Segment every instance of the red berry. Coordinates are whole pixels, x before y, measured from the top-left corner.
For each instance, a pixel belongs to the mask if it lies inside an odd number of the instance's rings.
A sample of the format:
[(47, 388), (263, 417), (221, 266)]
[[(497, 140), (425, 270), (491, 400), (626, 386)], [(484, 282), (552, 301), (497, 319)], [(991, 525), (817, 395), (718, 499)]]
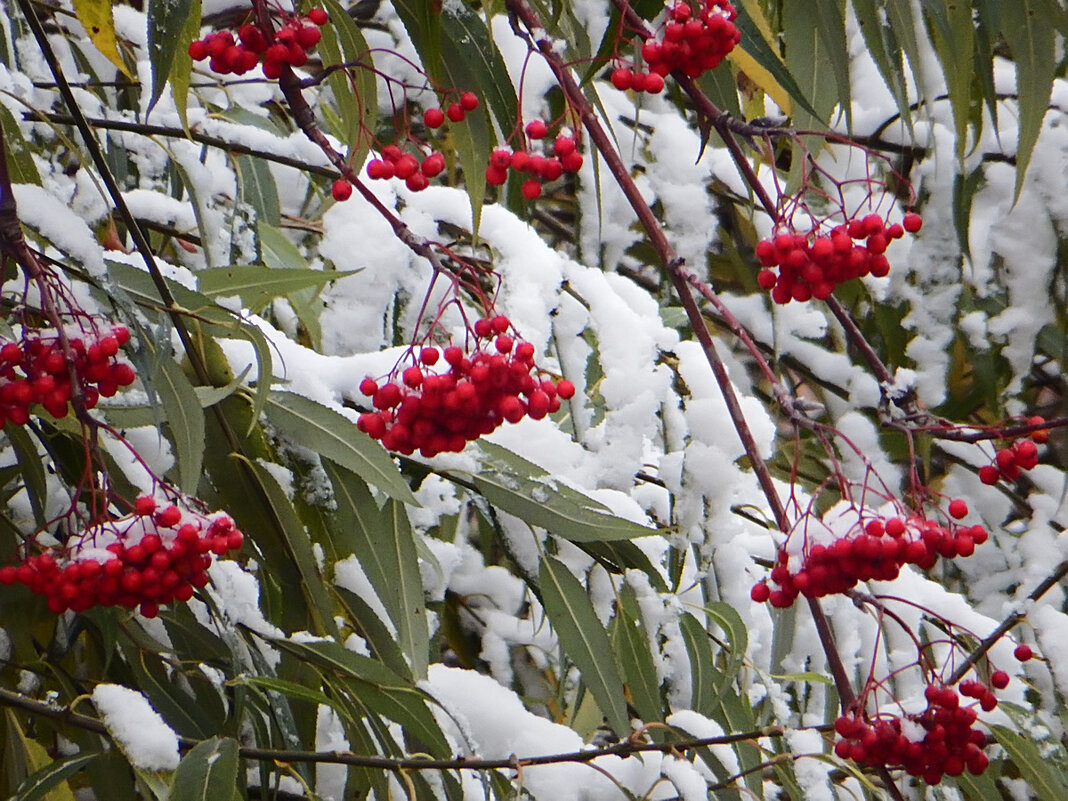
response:
[(760, 582), (752, 587), (750, 594), (753, 601), (757, 603), (765, 603), (770, 597), (771, 591), (766, 582)]
[(351, 197), (353, 189), (352, 184), (348, 181), (344, 179), (337, 179), (332, 186), (332, 195), (335, 201), (339, 202), (343, 202), (347, 200)]
[(527, 136), (532, 139), (541, 139), (545, 137), (548, 131), (546, 124), (540, 120), (534, 120), (527, 124), (525, 129)]
[(620, 91), (626, 91), (632, 87), (632, 77), (633, 73), (629, 70), (624, 68), (616, 68), (611, 74), (610, 80), (613, 86)]
[(429, 128), (435, 129), (441, 126), (445, 120), (445, 113), (439, 108), (432, 108), (425, 111), (423, 117), (424, 124)]
[(997, 689), (1005, 689), (1010, 682), (1010, 678), (1007, 672), (1000, 670), (992, 672), (990, 681), (992, 686)]
[(464, 120), (466, 115), (464, 109), (457, 103), (453, 103), (447, 107), (446, 114), (449, 120), (455, 123), (458, 123)]
[(961, 499), (955, 499), (949, 504), (948, 509), (950, 516), (958, 520), (964, 518), (968, 513), (968, 507), (965, 501)]
[(440, 153), (434, 153), (425, 159), (420, 167), (422, 174), (428, 178), (434, 177), (441, 173), (445, 167), (445, 161), (444, 156)]
[(659, 74), (651, 73), (645, 77), (644, 84), (644, 92), (651, 94), (659, 94), (664, 88), (664, 80)]
[(479, 105), (479, 99), (475, 93), (469, 91), (462, 94), (459, 101), (460, 107), (466, 112), (474, 111)]
[(322, 34), (317, 27), (307, 26), (301, 28), (297, 31), (296, 40), (305, 50), (313, 48), (321, 39)]
[(1030, 646), (1026, 644), (1018, 644), (1014, 650), (1014, 655), (1017, 660), (1021, 662), (1029, 661), (1034, 655)]
[(905, 230), (910, 233), (916, 233), (922, 228), (922, 219), (919, 214), (912, 212), (905, 214), (902, 220), (902, 225)]
[(374, 395), (374, 393), (379, 389), (377, 383), (370, 377), (365, 377), (359, 385), (359, 389), (362, 394), (369, 397)]
[(153, 514), (157, 507), (156, 501), (152, 498), (147, 496), (143, 496), (136, 499), (135, 506), (136, 514), (140, 516), (148, 516)]
[(320, 26), (326, 25), (329, 20), (328, 12), (321, 8), (312, 8), (307, 15), (308, 19), (314, 24)]
[(987, 485), (996, 485), (1000, 479), (1000, 470), (994, 465), (984, 465), (979, 469), (978, 474), (981, 482)]
[(439, 358), (439, 352), (437, 348), (431, 347), (426, 347), (421, 349), (419, 356), (421, 363), (428, 366), (436, 364)]
[(522, 183), (521, 192), (526, 199), (531, 200), (538, 198), (542, 192), (541, 183), (534, 179), (530, 179)]
[(189, 45), (188, 52), (190, 57), (195, 61), (203, 61), (208, 57), (209, 53), (208, 45), (204, 41), (198, 40), (193, 42)]
[(573, 383), (567, 379), (561, 379), (556, 385), (556, 391), (559, 397), (565, 400), (572, 398), (575, 394), (576, 389)]

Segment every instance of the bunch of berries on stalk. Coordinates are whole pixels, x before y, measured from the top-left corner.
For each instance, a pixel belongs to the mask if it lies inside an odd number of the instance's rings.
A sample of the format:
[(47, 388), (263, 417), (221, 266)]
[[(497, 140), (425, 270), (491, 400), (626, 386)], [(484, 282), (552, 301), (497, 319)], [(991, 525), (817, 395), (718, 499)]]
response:
[[(500, 315), (476, 321), (474, 326), (477, 348), (469, 354), (458, 346), (421, 348), (417, 363), (401, 371), (400, 382), (388, 381), (380, 385), (369, 376), (360, 383), (360, 391), (370, 398), (376, 411), (360, 414), (356, 426), (389, 449), (407, 455), (416, 451), (428, 458), (443, 452), (459, 452), (471, 441), (492, 432), (504, 422), (516, 423), (526, 416), (538, 420), (559, 409), (562, 401), (574, 396), (575, 388), (571, 381), (536, 377), (533, 344), (518, 341), (508, 333), (511, 325), (507, 317)], [(441, 360), (446, 368), (439, 372), (432, 370)]]
[[(840, 716), (834, 724), (839, 737), (834, 748), (836, 755), (865, 767), (878, 768), (902, 768), (910, 775), (922, 778), (929, 785), (937, 785), (945, 775), (958, 776), (966, 771), (978, 776), (986, 770), (990, 760), (982, 750), (987, 743), (987, 734), (975, 727), (977, 719), (976, 703), (961, 705), (961, 695), (975, 697), (983, 710), (990, 711), (998, 703), (990, 688), (978, 681), (961, 682), (959, 694), (953, 687), (931, 684), (924, 690), (927, 707), (923, 713), (900, 716), (880, 715), (873, 720), (862, 714)], [(992, 685), (1003, 688), (1008, 682), (1008, 675), (997, 670), (992, 676)]]
[[(883, 277), (888, 274), (890, 266), (884, 253), (892, 240), (900, 238), (906, 233), (917, 233), (923, 224), (920, 215), (911, 212), (904, 215), (902, 222), (888, 225), (879, 214), (871, 214), (834, 227), (826, 234), (815, 229), (806, 234), (784, 232), (756, 244), (756, 255), (763, 268), (756, 280), (763, 289), (770, 290), (774, 303), (785, 304), (793, 300), (803, 302), (813, 298), (824, 300), (843, 282), (868, 275)], [(770, 268), (778, 266), (778, 275)]]
[(129, 331), (123, 326), (115, 326), (105, 333), (94, 338), (69, 336), (68, 342), (73, 355), (73, 366), (69, 362), (57, 335), (25, 332), (20, 341), (0, 345), (0, 426), (9, 421), (16, 425), (26, 425), (33, 406), (38, 405), (54, 417), (61, 418), (66, 416), (72, 396), (71, 366), (79, 382), (86, 408), (94, 408), (100, 396), (111, 397), (122, 387), (132, 384), (136, 377), (132, 366), (116, 359), (119, 349), (129, 341)]
[[(397, 145), (389, 145), (383, 148), (380, 158), (372, 159), (367, 163), (366, 172), (369, 178), (379, 180), (387, 180), (395, 177), (403, 180), (410, 191), (421, 191), (429, 186), (429, 180), (438, 175), (445, 169), (445, 158), (440, 152), (432, 152), (421, 160), (415, 155), (403, 152)], [(338, 199), (336, 189), (333, 196)]]
[(663, 78), (676, 70), (692, 78), (696, 78), (706, 71), (715, 68), (740, 41), (740, 34), (734, 23), (738, 13), (728, 0), (703, 0), (696, 11), (688, 2), (677, 2), (668, 9), (668, 17), (658, 38), (651, 38), (644, 43), (640, 53), (648, 66), (648, 73), (620, 66), (611, 73), (611, 82), (617, 89), (656, 94), (664, 88)]
[[(978, 474), (981, 481), (988, 485), (996, 485), (1000, 480), (1017, 481), (1022, 471), (1029, 471), (1038, 464), (1038, 444), (1047, 443), (1049, 436), (1049, 429), (1039, 429), (1032, 432), (1028, 438), (1018, 440), (996, 451), (993, 462), (980, 468)], [(1036, 415), (1027, 420), (1027, 424), (1040, 424), (1046, 421), (1041, 417)]]
[(20, 565), (0, 567), (0, 584), (24, 583), (32, 592), (46, 596), (49, 609), (58, 614), (69, 609), (79, 613), (95, 606), (137, 607), (144, 617), (153, 617), (158, 614), (160, 605), (189, 601), (195, 589), (208, 584), (207, 570), (214, 554), (220, 556), (242, 547), (243, 535), (226, 514), (204, 515), (172, 504), (160, 509), (152, 497), (137, 498), (134, 514), (98, 524), (84, 530), (62, 547), (29, 556)]
[(202, 39), (193, 41), (187, 50), (194, 61), (208, 60), (208, 66), (214, 73), (243, 75), (261, 63), (264, 76), (272, 80), (280, 77), (285, 66), (302, 67), (307, 61), (309, 52), (317, 45), (321, 38), (320, 28), (330, 21), (327, 12), (320, 8), (313, 8), (306, 16), (290, 15), (279, 30), (268, 36), (255, 24), (247, 23), (239, 27), (236, 39), (229, 30), (210, 33)]
[[(501, 186), (506, 182), (509, 170), (531, 176), (522, 184), (521, 191), (525, 198), (533, 200), (542, 194), (542, 184), (556, 180), (565, 173), (576, 173), (582, 168), (583, 156), (578, 152), (576, 139), (568, 134), (560, 134), (553, 140), (551, 153), (539, 154), (523, 150), (512, 151), (502, 148), (492, 151), (486, 173), (487, 184)], [(534, 120), (525, 127), (527, 137), (532, 140), (543, 140), (548, 132), (546, 124), (540, 120)]]
[(450, 122), (457, 123), (464, 121), (467, 113), (474, 111), (480, 105), (478, 97), (475, 93), (467, 91), (460, 94), (458, 100), (449, 104), (444, 112), (439, 108), (430, 108), (425, 111), (423, 117), (424, 124), (431, 129), (436, 129), (443, 125), (447, 117)]
[[(987, 541), (988, 533), (981, 525), (965, 526), (950, 522), (946, 526), (936, 521), (915, 516), (908, 518), (872, 519), (862, 526), (858, 523), (848, 534), (829, 543), (805, 544), (798, 569), (791, 571), (790, 566), (791, 556), (786, 545), (781, 546), (769, 578), (778, 588), (772, 590), (765, 580), (753, 586), (750, 597), (758, 603), (769, 602), (775, 608), (788, 608), (800, 594), (807, 598), (816, 598), (848, 591), (862, 581), (872, 580), (889, 581), (896, 579), (905, 564), (913, 564), (924, 570), (930, 569), (939, 558), (967, 557), (973, 554), (976, 546)], [(959, 520), (969, 514), (965, 501), (957, 499), (949, 504), (950, 516)]]

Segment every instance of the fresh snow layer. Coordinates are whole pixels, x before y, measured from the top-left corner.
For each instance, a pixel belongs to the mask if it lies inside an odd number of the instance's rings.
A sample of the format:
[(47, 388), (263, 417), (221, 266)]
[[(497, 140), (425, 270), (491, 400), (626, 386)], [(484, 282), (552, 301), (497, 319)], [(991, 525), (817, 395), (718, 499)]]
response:
[(138, 768), (151, 771), (169, 771), (177, 768), (180, 760), (177, 735), (153, 708), (146, 697), (139, 692), (114, 684), (99, 684), (94, 688), (92, 699), (110, 733), (118, 743), (132, 764)]

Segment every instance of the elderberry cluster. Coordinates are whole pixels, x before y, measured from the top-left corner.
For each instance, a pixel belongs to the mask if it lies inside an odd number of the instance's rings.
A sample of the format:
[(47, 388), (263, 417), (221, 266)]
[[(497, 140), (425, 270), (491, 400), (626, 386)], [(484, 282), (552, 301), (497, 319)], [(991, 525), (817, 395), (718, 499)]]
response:
[[(813, 298), (824, 300), (843, 282), (868, 275), (883, 277), (888, 274), (890, 266), (885, 254), (890, 242), (903, 236), (905, 232), (916, 233), (922, 227), (922, 219), (916, 213), (907, 213), (901, 222), (888, 225), (880, 215), (873, 214), (836, 226), (827, 233), (819, 233), (817, 229), (806, 234), (784, 232), (756, 244), (756, 255), (763, 268), (756, 278), (761, 287), (770, 291), (774, 303), (785, 304), (793, 300), (803, 302)], [(780, 268), (778, 274), (769, 268), (776, 267)], [(854, 244), (862, 239), (864, 244)]]
[(308, 52), (316, 46), (321, 38), (320, 28), (329, 22), (327, 11), (315, 7), (305, 16), (292, 16), (285, 20), (281, 28), (269, 38), (259, 27), (253, 24), (244, 24), (238, 30), (237, 39), (228, 30), (210, 33), (202, 39), (193, 41), (189, 46), (189, 55), (195, 61), (208, 60), (209, 69), (221, 75), (230, 74), (243, 75), (261, 63), (264, 76), (272, 80), (280, 77), (285, 66), (300, 67), (307, 63)]
[[(1019, 440), (997, 450), (993, 462), (980, 468), (978, 474), (981, 481), (988, 485), (995, 485), (1000, 480), (1015, 481), (1019, 478), (1021, 471), (1029, 471), (1038, 464), (1038, 451), (1037, 444), (1042, 444), (1048, 441), (1049, 435), (1048, 429), (1038, 429), (1030, 434), (1030, 438)], [(1039, 424), (1045, 421), (1042, 417), (1037, 416), (1027, 419), (1028, 424)]]
[[(467, 443), (492, 432), (504, 422), (517, 423), (525, 416), (539, 420), (560, 408), (561, 400), (573, 397), (576, 387), (568, 380), (539, 379), (533, 374), (535, 349), (531, 343), (516, 341), (508, 332), (511, 322), (502, 315), (489, 319), (479, 319), (474, 326), (475, 336), (482, 344), (468, 355), (458, 346), (421, 348), (418, 364), (402, 370), (400, 382), (388, 381), (381, 385), (368, 376), (360, 383), (360, 391), (371, 398), (376, 411), (360, 414), (356, 426), (389, 449), (407, 455), (416, 451), (428, 458), (443, 452), (460, 452)], [(440, 358), (449, 367), (446, 372), (436, 373), (425, 370), (438, 364)]]
[(171, 505), (159, 510), (151, 497), (137, 499), (135, 514), (83, 530), (73, 545), (69, 542), (62, 548), (27, 557), (20, 565), (0, 567), (0, 584), (24, 583), (32, 592), (46, 596), (49, 609), (56, 614), (69, 610), (81, 612), (95, 606), (137, 607), (144, 617), (156, 617), (161, 604), (189, 601), (195, 589), (207, 585), (212, 553), (221, 556), (242, 546), (244, 536), (227, 515), (206, 516)]
[(696, 78), (706, 71), (715, 68), (740, 41), (740, 34), (734, 23), (738, 13), (728, 0), (704, 0), (699, 10), (695, 11), (687, 2), (679, 2), (668, 9), (668, 17), (658, 38), (649, 38), (641, 48), (641, 54), (648, 67), (648, 72), (619, 66), (611, 75), (611, 82), (617, 89), (656, 94), (664, 88), (664, 77), (677, 70), (692, 78)]
[(835, 729), (840, 738), (834, 748), (836, 755), (865, 767), (902, 768), (912, 776), (920, 777), (929, 785), (937, 785), (944, 775), (959, 776), (966, 770), (973, 775), (981, 775), (990, 762), (983, 749), (987, 743), (987, 734), (974, 727), (978, 716), (973, 704), (962, 707), (960, 695), (979, 697), (975, 694), (981, 690), (981, 707), (985, 710), (993, 709), (997, 702), (990, 690), (980, 682), (961, 682), (959, 695), (952, 687), (928, 685), (924, 693), (928, 706), (922, 714), (901, 716), (880, 716), (872, 722), (862, 715), (843, 715), (836, 720)]
[[(8, 421), (16, 425), (26, 425), (33, 405), (39, 405), (55, 418), (66, 417), (72, 396), (71, 367), (56, 335), (26, 334), (19, 342), (9, 342), (0, 347), (0, 428)], [(87, 408), (94, 408), (100, 396), (111, 397), (122, 387), (130, 385), (136, 378), (133, 367), (116, 359), (119, 349), (129, 341), (129, 331), (123, 326), (115, 326), (107, 333), (94, 340), (73, 337), (68, 340), (74, 359), (73, 367)]]
[[(924, 570), (930, 569), (939, 558), (970, 557), (976, 546), (988, 540), (988, 532), (981, 526), (942, 525), (936, 521), (914, 517), (905, 520), (895, 517), (884, 520), (874, 519), (856, 531), (829, 544), (806, 545), (800, 569), (792, 573), (788, 566), (790, 558), (785, 545), (779, 549), (776, 564), (769, 577), (778, 588), (773, 591), (764, 580), (751, 589), (751, 599), (759, 603), (767, 601), (775, 608), (788, 608), (800, 594), (807, 598), (817, 598), (850, 590), (863, 580), (893, 581), (905, 564), (913, 564)], [(950, 515), (958, 519), (968, 515), (967, 505), (959, 499), (950, 504)]]
[[(561, 134), (553, 141), (551, 154), (542, 155), (524, 150), (511, 151), (503, 148), (492, 151), (486, 173), (487, 183), (494, 186), (504, 185), (510, 170), (531, 176), (521, 186), (523, 197), (532, 200), (542, 195), (542, 184), (559, 179), (565, 172), (576, 173), (581, 169), (583, 158), (577, 149), (577, 143), (572, 136)], [(545, 122), (534, 120), (526, 126), (526, 134), (530, 140), (543, 140), (548, 132)]]

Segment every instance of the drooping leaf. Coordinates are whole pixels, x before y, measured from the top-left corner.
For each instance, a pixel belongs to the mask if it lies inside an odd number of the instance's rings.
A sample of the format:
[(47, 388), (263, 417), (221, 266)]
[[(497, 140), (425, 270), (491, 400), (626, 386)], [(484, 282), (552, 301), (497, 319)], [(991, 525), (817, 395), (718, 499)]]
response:
[(170, 801), (226, 801), (233, 797), (238, 779), (239, 762), (237, 742), (233, 739), (214, 736), (209, 739), (199, 743), (183, 757), (176, 770), (171, 784)]
[(931, 39), (943, 71), (955, 123), (958, 159), (963, 160), (967, 139), (971, 107), (971, 81), (973, 65), (974, 31), (971, 5), (953, 0), (920, 0), (930, 23)]
[(257, 219), (262, 219), (274, 227), (280, 224), (280, 213), (278, 189), (267, 161), (244, 154), (235, 156), (236, 170), (240, 183), (242, 201), (251, 205), (256, 211)]
[(79, 20), (96, 48), (127, 77), (132, 77), (118, 50), (113, 14), (113, 4), (108, 0), (73, 0), (74, 9)]
[(617, 599), (617, 609), (610, 628), (611, 642), (620, 662), (632, 703), (643, 721), (647, 723), (660, 720), (663, 714), (655, 665), (653, 661), (647, 636), (634, 590), (629, 584), (624, 584)]
[(189, 45), (189, 41), (183, 41), (187, 32), (189, 19), (195, 14), (199, 21), (199, 0), (195, 9), (193, 0), (149, 0), (147, 7), (148, 41), (148, 52), (152, 78), (152, 91), (146, 115), (150, 113), (160, 97), (171, 73), (176, 53), (185, 51)]
[(30, 149), (19, 128), (15, 119), (6, 106), (0, 103), (0, 134), (4, 137), (8, 174), (12, 183), (29, 183), (41, 186), (41, 181), (40, 175), (32, 156)]
[(363, 62), (348, 71), (338, 71), (329, 76), (327, 80), (341, 116), (342, 130), (336, 133), (348, 148), (347, 161), (358, 170), (373, 144), (379, 110), (377, 96), (377, 78), (369, 60), (370, 49), (354, 20), (337, 0), (325, 0), (324, 7), (330, 15), (331, 24), (322, 28), (323, 38), (319, 46), (325, 65)]
[(191, 0), (189, 12), (183, 23), (169, 73), (175, 107), (182, 127), (188, 134), (189, 130), (187, 112), (193, 62), (188, 51), (189, 45), (199, 35), (201, 24), (202, 0)]
[(406, 503), (418, 505), (413, 494), (386, 451), (376, 442), (357, 430), (354, 423), (340, 414), (312, 400), (294, 393), (274, 391), (270, 394), (266, 410), (269, 419), (282, 433), (304, 446), (350, 470), (391, 497)]
[(1034, 742), (1009, 728), (1001, 725), (992, 725), (991, 730), (998, 743), (1004, 748), (1030, 787), (1041, 801), (1062, 801), (1068, 797), (1068, 786), (1063, 779), (1042, 756)]
[(232, 266), (203, 270), (197, 273), (199, 288), (206, 297), (214, 298), (236, 295), (240, 296), (244, 304), (251, 309), (260, 309), (273, 299), (308, 288), (320, 287), (360, 271), (335, 272), (306, 269), (274, 269), (253, 265), (236, 265)]
[[(59, 801), (59, 793), (53, 792), (70, 777), (87, 766), (101, 754), (89, 753), (79, 754), (50, 761), (21, 782), (11, 801), (37, 801), (42, 798), (48, 801)], [(69, 789), (66, 788), (65, 797), (74, 798)]]
[(159, 396), (175, 446), (178, 465), (178, 485), (185, 493), (196, 494), (202, 472), (205, 433), (204, 412), (196, 394), (189, 380), (175, 361), (163, 358), (157, 364), (157, 369), (153, 377), (153, 384)]
[(612, 729), (622, 738), (630, 734), (630, 722), (626, 707), (623, 682), (618, 669), (610, 640), (595, 611), (585, 589), (564, 564), (549, 555), (540, 559), (539, 588), (543, 605), (564, 652), (575, 664), (581, 672), (583, 683), (593, 696)]
[(884, 82), (893, 96), (902, 120), (909, 131), (912, 127), (912, 117), (908, 99), (902, 49), (894, 26), (884, 22), (885, 7), (888, 0), (851, 0), (858, 24), (868, 50)]

